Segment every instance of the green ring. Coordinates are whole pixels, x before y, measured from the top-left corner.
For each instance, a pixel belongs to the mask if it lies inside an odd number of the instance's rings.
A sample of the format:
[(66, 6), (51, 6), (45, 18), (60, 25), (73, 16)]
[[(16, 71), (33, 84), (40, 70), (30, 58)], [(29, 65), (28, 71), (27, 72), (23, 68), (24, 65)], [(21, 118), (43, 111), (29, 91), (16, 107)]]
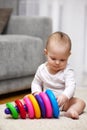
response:
[(18, 117), (18, 113), (15, 107), (9, 102), (7, 103), (6, 104), (7, 108), (11, 111), (11, 114), (14, 119), (17, 119)]

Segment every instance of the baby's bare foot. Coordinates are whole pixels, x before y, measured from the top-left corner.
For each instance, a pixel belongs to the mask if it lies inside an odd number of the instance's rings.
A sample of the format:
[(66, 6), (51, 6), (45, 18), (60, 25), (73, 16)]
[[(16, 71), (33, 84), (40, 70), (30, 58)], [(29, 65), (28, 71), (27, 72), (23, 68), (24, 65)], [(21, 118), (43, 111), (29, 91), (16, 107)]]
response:
[(79, 116), (77, 112), (75, 111), (68, 111), (64, 113), (64, 116), (74, 119), (79, 119)]

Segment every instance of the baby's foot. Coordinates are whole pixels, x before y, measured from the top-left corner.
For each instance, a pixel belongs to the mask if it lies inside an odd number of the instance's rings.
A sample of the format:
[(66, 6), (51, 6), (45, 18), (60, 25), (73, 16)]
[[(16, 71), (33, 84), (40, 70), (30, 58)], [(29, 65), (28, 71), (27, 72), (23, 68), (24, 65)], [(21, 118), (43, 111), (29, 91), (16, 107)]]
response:
[(79, 116), (77, 112), (75, 111), (68, 111), (64, 113), (64, 116), (74, 119), (79, 119)]

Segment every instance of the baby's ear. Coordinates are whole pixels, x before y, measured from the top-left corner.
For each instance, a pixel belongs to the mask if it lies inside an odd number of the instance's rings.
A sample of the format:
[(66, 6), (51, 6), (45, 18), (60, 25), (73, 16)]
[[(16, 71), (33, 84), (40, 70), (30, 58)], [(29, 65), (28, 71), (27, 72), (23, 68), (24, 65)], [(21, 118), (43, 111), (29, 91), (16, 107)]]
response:
[(47, 49), (45, 48), (44, 50), (44, 54), (47, 55)]

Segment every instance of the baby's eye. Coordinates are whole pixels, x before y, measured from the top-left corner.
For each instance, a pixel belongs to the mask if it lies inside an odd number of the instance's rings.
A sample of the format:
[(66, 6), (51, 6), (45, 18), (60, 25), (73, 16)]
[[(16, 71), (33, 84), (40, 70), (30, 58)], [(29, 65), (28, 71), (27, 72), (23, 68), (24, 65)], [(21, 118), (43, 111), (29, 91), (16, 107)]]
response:
[(63, 62), (66, 60), (64, 59), (59, 60)]
[(56, 59), (51, 57), (52, 60), (56, 60)]

